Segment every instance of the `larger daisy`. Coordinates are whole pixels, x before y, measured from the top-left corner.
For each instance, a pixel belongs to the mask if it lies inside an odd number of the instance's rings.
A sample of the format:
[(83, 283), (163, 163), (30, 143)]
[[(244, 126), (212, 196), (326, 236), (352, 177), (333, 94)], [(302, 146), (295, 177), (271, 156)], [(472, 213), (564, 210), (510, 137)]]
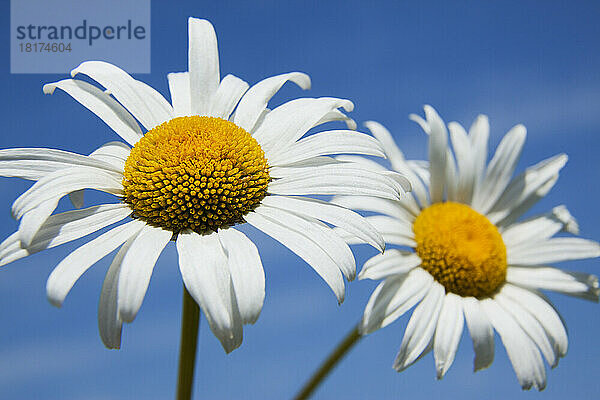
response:
[[(63, 90), (109, 125), (126, 142), (110, 142), (87, 156), (51, 149), (6, 149), (0, 151), (0, 174), (38, 181), (14, 202), (12, 212), (20, 222), (19, 229), (0, 245), (0, 265), (84, 236), (131, 217), (129, 221), (112, 228), (69, 254), (52, 272), (47, 283), (47, 298), (59, 307), (78, 278), (95, 263), (119, 247), (103, 283), (98, 313), (101, 338), (108, 348), (119, 348), (122, 322), (132, 322), (140, 308), (157, 258), (169, 241), (175, 240), (184, 285), (205, 313), (212, 330), (228, 353), (242, 344), (242, 325), (255, 322), (263, 306), (265, 278), (257, 247), (235, 226), (246, 222), (281, 242), (312, 266), (334, 292), (339, 302), (344, 300), (344, 278), (353, 279), (356, 267), (350, 249), (329, 225), (351, 231), (381, 250), (384, 240), (367, 221), (351, 210), (303, 195), (366, 194), (395, 200), (408, 184), (399, 174), (374, 174), (367, 169), (333, 160), (329, 154), (352, 153), (384, 156), (375, 138), (350, 130), (327, 131), (301, 138), (312, 128), (328, 121), (345, 120), (351, 127), (354, 123), (338, 109), (352, 110), (351, 101), (334, 98), (301, 98), (287, 102), (271, 111), (266, 108), (268, 101), (287, 80), (307, 89), (311, 84), (308, 75), (296, 72), (267, 78), (250, 88), (246, 82), (230, 74), (220, 80), (217, 41), (213, 27), (207, 20), (189, 19), (189, 72), (168, 74), (172, 105), (152, 88), (113, 65), (98, 61), (83, 62), (70, 75), (86, 75), (106, 90), (80, 80), (68, 79), (43, 86), (46, 94), (58, 88)], [(60, 198), (69, 194), (74, 204), (81, 206), (83, 189), (97, 189), (118, 196), (118, 202), (52, 215)]]
[[(486, 165), (489, 126), (486, 116), (479, 116), (468, 132), (458, 123), (448, 123), (453, 152), (448, 147), (446, 126), (434, 109), (426, 105), (426, 120), (411, 115), (429, 136), (429, 161), (407, 161), (385, 128), (376, 122), (367, 123), (368, 128), (381, 141), (394, 169), (412, 179), (414, 196), (407, 196), (399, 201), (371, 198), (339, 197), (336, 204), (384, 214), (368, 217), (369, 221), (379, 229), (387, 243), (407, 247), (412, 250), (392, 249), (367, 261), (359, 275), (359, 279), (383, 279), (368, 301), (360, 327), (361, 334), (366, 334), (388, 325), (416, 305), (408, 324), (394, 366), (400, 372), (433, 349), (438, 379), (442, 378), (453, 362), (465, 321), (472, 339), (475, 353), (474, 370), (489, 367), (494, 357), (494, 329), (500, 336), (523, 389), (534, 387), (540, 390), (546, 386), (546, 374), (542, 355), (553, 368), (567, 352), (567, 334), (558, 314), (539, 290), (550, 290), (595, 301), (599, 297), (598, 280), (593, 275), (563, 271), (548, 265), (562, 261), (600, 256), (600, 246), (597, 242), (573, 237), (552, 237), (559, 232), (579, 233), (576, 222), (563, 205), (548, 213), (517, 222), (518, 218), (551, 189), (567, 159), (563, 153), (534, 165), (515, 178), (511, 179), (526, 136), (525, 126), (518, 125), (511, 129), (502, 140), (490, 162)], [(383, 168), (364, 160), (374, 168)]]

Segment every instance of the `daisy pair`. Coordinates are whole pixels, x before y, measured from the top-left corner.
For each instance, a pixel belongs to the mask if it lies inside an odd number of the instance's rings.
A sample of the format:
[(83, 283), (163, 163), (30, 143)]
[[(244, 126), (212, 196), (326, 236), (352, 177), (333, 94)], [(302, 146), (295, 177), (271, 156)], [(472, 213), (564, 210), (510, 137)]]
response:
[[(52, 304), (60, 306), (79, 277), (94, 264), (118, 248), (102, 286), (98, 314), (100, 335), (107, 348), (120, 348), (122, 322), (132, 322), (141, 306), (158, 256), (170, 241), (175, 241), (183, 283), (204, 313), (214, 334), (228, 353), (242, 344), (242, 325), (257, 321), (265, 295), (264, 271), (256, 245), (235, 226), (247, 222), (285, 245), (307, 262), (333, 290), (339, 303), (344, 299), (344, 277), (351, 281), (355, 275), (355, 262), (349, 247), (330, 226), (338, 226), (383, 251), (384, 243), (379, 233), (361, 215), (340, 206), (306, 196), (317, 195), (368, 195), (396, 201), (410, 186), (404, 176), (395, 172), (374, 173), (363, 165), (335, 160), (329, 155), (344, 153), (384, 156), (383, 148), (373, 137), (352, 130), (356, 125), (340, 109), (352, 111), (351, 101), (335, 98), (298, 98), (269, 110), (266, 103), (288, 80), (307, 90), (311, 84), (308, 75), (296, 72), (270, 77), (252, 86), (232, 74), (220, 79), (216, 34), (208, 21), (189, 18), (189, 72), (168, 74), (171, 103), (155, 90), (112, 64), (98, 61), (85, 62), (71, 72), (71, 76), (86, 75), (102, 87), (75, 78), (44, 85), (45, 94), (61, 89), (103, 120), (123, 141), (109, 142), (87, 156), (59, 150), (30, 148), (0, 150), (0, 175), (32, 180), (36, 183), (15, 201), (11, 212), (20, 221), (18, 230), (0, 245), (0, 265), (111, 227), (64, 258), (47, 280), (47, 295)], [(82, 207), (86, 188), (114, 194), (116, 202), (54, 214), (60, 199), (68, 195), (75, 207)], [(324, 131), (302, 138), (310, 129), (330, 121), (345, 121), (351, 129)]]
[[(473, 341), (475, 371), (488, 367), (494, 359), (494, 330), (499, 334), (522, 387), (542, 390), (547, 383), (543, 357), (552, 368), (567, 351), (567, 334), (560, 315), (539, 290), (549, 290), (598, 302), (600, 292), (597, 276), (557, 269), (551, 265), (559, 262), (600, 256), (600, 245), (596, 242), (557, 233), (578, 234), (577, 223), (564, 206), (557, 206), (546, 214), (518, 219), (551, 190), (568, 158), (562, 153), (528, 168), (516, 178), (512, 177), (526, 137), (526, 128), (518, 124), (505, 135), (490, 161), (486, 163), (489, 128), (487, 117), (479, 116), (468, 131), (455, 121), (446, 125), (432, 107), (425, 106), (425, 119), (411, 115), (429, 137), (429, 161), (407, 161), (387, 130), (375, 121), (365, 124), (382, 144), (393, 169), (408, 177), (412, 184), (412, 193), (397, 200), (340, 196), (333, 201), (342, 206), (379, 213), (366, 219), (382, 233), (386, 243), (399, 246), (367, 260), (359, 275), (360, 279), (383, 280), (371, 295), (359, 327), (361, 335), (368, 334), (388, 325), (413, 308), (394, 366), (397, 371), (402, 371), (432, 350), (439, 380), (452, 365), (465, 324)], [(364, 158), (362, 163), (376, 171), (384, 168)], [(359, 239), (346, 234), (347, 242), (358, 243)]]

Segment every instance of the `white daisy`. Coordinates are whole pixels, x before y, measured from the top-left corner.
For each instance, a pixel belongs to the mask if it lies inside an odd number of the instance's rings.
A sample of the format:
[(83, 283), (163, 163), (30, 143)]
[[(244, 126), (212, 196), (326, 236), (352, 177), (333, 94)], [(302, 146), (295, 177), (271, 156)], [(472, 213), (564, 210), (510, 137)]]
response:
[[(552, 237), (559, 232), (578, 233), (577, 224), (564, 206), (558, 206), (548, 213), (517, 222), (518, 218), (551, 189), (568, 158), (563, 153), (534, 165), (515, 178), (511, 179), (526, 136), (525, 126), (517, 125), (506, 134), (486, 167), (489, 126), (486, 116), (479, 116), (468, 132), (456, 122), (448, 124), (453, 152), (448, 147), (446, 125), (433, 108), (425, 106), (426, 119), (411, 115), (429, 136), (429, 161), (407, 161), (386, 129), (376, 122), (367, 122), (367, 126), (383, 145), (394, 169), (408, 177), (413, 185), (413, 194), (398, 201), (393, 200), (342, 196), (333, 201), (339, 205), (383, 214), (366, 218), (383, 234), (386, 243), (407, 247), (412, 251), (392, 249), (367, 261), (359, 275), (359, 279), (384, 279), (369, 298), (360, 327), (361, 334), (370, 333), (389, 324), (416, 305), (407, 327), (393, 368), (402, 371), (433, 349), (438, 379), (442, 378), (453, 362), (465, 320), (473, 341), (475, 354), (474, 371), (489, 367), (494, 357), (494, 328), (500, 335), (522, 388), (543, 389), (547, 383), (542, 355), (553, 368), (567, 352), (567, 335), (558, 313), (539, 290), (550, 290), (595, 301), (599, 297), (598, 280), (593, 275), (563, 271), (547, 264), (600, 256), (600, 245), (593, 241), (571, 237)], [(364, 159), (373, 168), (384, 168)]]
[[(70, 75), (86, 75), (106, 90), (80, 80), (68, 79), (43, 86), (46, 94), (60, 88), (98, 116), (126, 142), (110, 142), (87, 156), (51, 149), (0, 149), (0, 175), (35, 180), (35, 184), (14, 202), (12, 212), (20, 221), (19, 230), (0, 244), (0, 264), (6, 264), (36, 252), (82, 237), (131, 217), (131, 221), (118, 225), (73, 251), (54, 269), (47, 282), (47, 296), (54, 305), (60, 306), (77, 279), (93, 264), (120, 247), (108, 271), (102, 289), (98, 313), (100, 335), (107, 348), (119, 348), (122, 322), (132, 322), (141, 306), (157, 258), (170, 240), (176, 241), (180, 269), (185, 286), (206, 315), (211, 328), (228, 353), (242, 344), (242, 325), (256, 322), (263, 304), (265, 280), (261, 259), (253, 242), (232, 226), (247, 222), (288, 247), (313, 267), (332, 289), (340, 303), (344, 298), (344, 277), (350, 280), (355, 276), (355, 262), (349, 247), (328, 225), (343, 227), (382, 250), (384, 240), (364, 218), (348, 209), (304, 195), (360, 194), (395, 199), (409, 186), (400, 174), (375, 174), (360, 166), (336, 161), (327, 155), (343, 153), (385, 155), (374, 137), (351, 130), (330, 130), (302, 138), (311, 128), (327, 122), (341, 120), (356, 126), (339, 108), (349, 111), (354, 107), (350, 101), (336, 98), (298, 98), (269, 111), (267, 103), (287, 80), (308, 90), (311, 79), (299, 71), (268, 78), (252, 86), (231, 74), (220, 79), (216, 34), (208, 21), (189, 18), (189, 72), (168, 74), (172, 105), (155, 90), (112, 64), (98, 61), (83, 62)], [(100, 190), (118, 196), (118, 202), (52, 215), (60, 198), (68, 194), (75, 206), (82, 206), (84, 189)]]

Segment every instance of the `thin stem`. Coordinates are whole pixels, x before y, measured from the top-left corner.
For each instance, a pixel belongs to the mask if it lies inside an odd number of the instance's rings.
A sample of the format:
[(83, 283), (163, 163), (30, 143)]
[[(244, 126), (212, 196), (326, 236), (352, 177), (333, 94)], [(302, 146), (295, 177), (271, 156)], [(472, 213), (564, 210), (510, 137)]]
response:
[(359, 332), (357, 326), (343, 339), (329, 356), (304, 386), (297, 396), (296, 395), (295, 400), (304, 400), (308, 399), (318, 386), (322, 382), (338, 363), (358, 341), (362, 337)]
[(176, 400), (191, 400), (193, 385), (198, 333), (200, 312), (197, 304), (184, 286), (181, 332), (177, 390)]

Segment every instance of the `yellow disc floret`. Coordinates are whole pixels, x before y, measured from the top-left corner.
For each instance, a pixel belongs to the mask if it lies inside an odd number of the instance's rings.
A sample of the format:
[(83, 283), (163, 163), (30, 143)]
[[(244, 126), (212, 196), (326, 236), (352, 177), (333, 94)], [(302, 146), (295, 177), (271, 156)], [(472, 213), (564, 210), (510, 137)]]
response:
[(229, 121), (213, 117), (192, 116), (175, 118), (152, 129), (134, 146), (125, 164), (123, 184), (125, 193), (124, 200), (132, 208), (134, 216), (150, 224), (176, 233), (184, 229), (190, 229), (199, 233), (208, 233), (243, 221), (243, 215), (255, 208), (266, 195), (269, 180), (268, 165), (263, 151), (257, 142), (248, 132)]
[(416, 219), (413, 226), (416, 243), (416, 251), (422, 262), (421, 266), (431, 274), (447, 291), (462, 296), (486, 297), (492, 295), (505, 281), (507, 268), (506, 259), (506, 248), (498, 229), (485, 217), (464, 204), (448, 202), (437, 203), (423, 210)]

